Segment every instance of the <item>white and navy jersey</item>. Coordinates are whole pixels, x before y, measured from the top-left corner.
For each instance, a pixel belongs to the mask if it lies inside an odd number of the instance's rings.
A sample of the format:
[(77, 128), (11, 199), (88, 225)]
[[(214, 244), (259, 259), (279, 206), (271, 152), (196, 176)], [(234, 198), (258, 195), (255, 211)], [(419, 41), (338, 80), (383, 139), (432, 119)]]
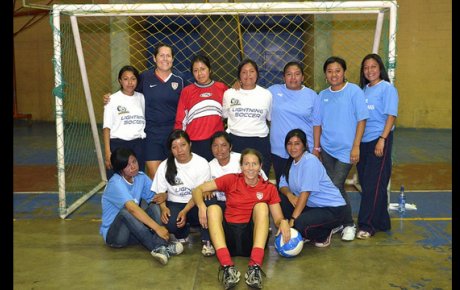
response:
[(288, 132), (294, 129), (299, 128), (306, 134), (309, 151), (312, 152), (314, 147), (314, 140), (313, 127), (321, 125), (319, 110), (320, 104), (319, 96), (316, 92), (309, 88), (302, 86), (300, 90), (292, 90), (287, 88), (285, 84), (274, 84), (267, 89), (272, 93), (272, 107), (270, 133), (270, 137), (271, 153), (285, 159), (289, 157), (284, 145), (284, 140)]
[(306, 205), (309, 207), (336, 207), (345, 205), (346, 203), (339, 190), (332, 182), (320, 160), (316, 156), (306, 151), (298, 162), (292, 162), (289, 172), (289, 182), (287, 182), (284, 174), (281, 176), (279, 188), (287, 186), (294, 195), (299, 196), (303, 192), (310, 192)]
[(250, 90), (241, 89), (237, 90), (231, 88), (225, 91), (223, 99), (223, 118), (227, 118), (227, 132), (240, 137), (265, 137), (269, 134), (269, 129), (266, 121), (271, 121), (271, 110), (272, 96), (270, 91), (257, 85), (254, 89)]
[(323, 150), (333, 157), (344, 163), (351, 164), (350, 156), (356, 132), (358, 122), (369, 118), (369, 113), (364, 98), (364, 94), (361, 88), (355, 84), (347, 82), (341, 90), (333, 91), (330, 87), (320, 92), (320, 100), (321, 132), (320, 143)]
[(145, 100), (146, 131), (148, 132), (152, 131), (152, 128), (159, 127), (169, 126), (173, 129), (180, 94), (185, 85), (187, 85), (181, 73), (173, 71), (170, 76), (166, 79), (164, 81), (155, 74), (155, 70), (153, 69), (144, 72), (140, 74), (138, 84), (136, 90), (144, 94)]
[[(382, 80), (377, 84), (373, 86), (369, 86), (369, 83), (364, 89), (365, 100), (369, 113), (369, 117), (366, 122), (365, 130), (362, 138), (362, 142), (369, 142), (379, 138), (384, 130), (387, 118), (391, 115), (397, 117), (399, 99), (397, 90), (391, 83)], [(392, 129), (394, 129), (394, 125)]]
[[(215, 179), (224, 175), (232, 173), (240, 173), (241, 169), (240, 162), (241, 154), (236, 152), (230, 152), (230, 159), (228, 164), (224, 166), (221, 166), (216, 158), (212, 159), (209, 163), (211, 175), (211, 179)], [(226, 201), (225, 193), (220, 191), (214, 191), (215, 195), (219, 201)], [(264, 180), (269, 180), (262, 168), (260, 174)]]
[(192, 197), (192, 190), (197, 186), (205, 182), (210, 180), (210, 172), (209, 165), (206, 159), (192, 152), (192, 158), (189, 162), (184, 164), (180, 163), (175, 160), (175, 162), (177, 169), (177, 173), (175, 181), (175, 185), (171, 185), (166, 179), (167, 159), (161, 162), (155, 175), (152, 185), (151, 190), (156, 193), (167, 192), (167, 200), (170, 201), (180, 203), (187, 203)]
[(112, 139), (116, 138), (128, 141), (140, 138), (143, 139), (147, 136), (144, 130), (146, 122), (145, 121), (145, 109), (144, 96), (140, 93), (134, 92), (133, 96), (124, 95), (121, 90), (110, 96), (110, 101), (104, 107), (103, 128), (107, 128), (110, 129), (110, 138)]

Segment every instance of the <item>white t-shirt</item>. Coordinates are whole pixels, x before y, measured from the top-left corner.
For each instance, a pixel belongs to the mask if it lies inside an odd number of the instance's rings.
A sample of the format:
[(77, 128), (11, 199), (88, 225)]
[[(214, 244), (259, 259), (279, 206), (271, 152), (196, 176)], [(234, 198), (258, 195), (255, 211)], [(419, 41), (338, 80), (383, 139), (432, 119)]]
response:
[(269, 90), (268, 90), (257, 85), (253, 90), (246, 90), (242, 89), (236, 90), (232, 88), (225, 91), (223, 98), (223, 118), (227, 118), (227, 132), (242, 137), (267, 137), (269, 130), (266, 120), (271, 121), (271, 110), (272, 96)]
[(192, 190), (197, 186), (205, 182), (210, 180), (210, 169), (207, 160), (200, 156), (192, 152), (192, 159), (186, 164), (178, 163), (176, 159), (175, 162), (177, 168), (176, 185), (170, 185), (166, 179), (167, 160), (162, 161), (160, 164), (153, 180), (151, 190), (156, 193), (167, 192), (167, 200), (170, 201), (180, 203), (187, 203), (192, 197)]
[(110, 102), (104, 106), (103, 128), (110, 128), (110, 139), (116, 138), (128, 141), (140, 138), (143, 139), (147, 136), (144, 131), (145, 125), (145, 100), (143, 94), (136, 92), (135, 91), (133, 96), (124, 95), (120, 90), (110, 96)]

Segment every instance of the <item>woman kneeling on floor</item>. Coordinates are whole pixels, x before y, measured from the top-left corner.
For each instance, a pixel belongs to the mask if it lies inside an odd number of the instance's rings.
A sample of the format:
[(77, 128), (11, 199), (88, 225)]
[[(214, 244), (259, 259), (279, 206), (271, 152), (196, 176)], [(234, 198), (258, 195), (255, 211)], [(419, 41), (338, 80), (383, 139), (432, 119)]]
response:
[(339, 190), (332, 182), (319, 159), (308, 151), (306, 135), (301, 129), (293, 129), (286, 134), (285, 143), (285, 147), (289, 157), (284, 174), (281, 176), (279, 188), (280, 190), (281, 204), (284, 216), (290, 217), (289, 224), (298, 230), (302, 235), (305, 241), (311, 241), (317, 247), (326, 247), (330, 245), (331, 241), (331, 235), (343, 229), (342, 225), (346, 203)]
[(141, 244), (150, 251), (153, 257), (163, 264), (166, 264), (171, 255), (177, 255), (183, 252), (183, 247), (181, 243), (169, 243), (169, 231), (163, 226), (159, 225), (159, 212), (158, 205), (151, 204), (154, 194), (150, 189), (152, 182), (150, 178), (142, 172), (139, 172), (139, 166), (135, 154), (130, 148), (118, 147), (112, 153), (110, 159), (114, 174), (110, 179), (102, 196), (102, 223), (100, 228), (100, 232), (103, 237), (106, 244), (111, 247), (118, 248), (136, 244)]
[[(204, 229), (209, 227), (210, 236), (223, 272), (222, 281), (226, 290), (233, 287), (239, 282), (240, 273), (235, 267), (231, 257), (236, 256), (250, 257), (247, 273), (245, 275), (246, 283), (251, 287), (262, 288), (262, 272), (261, 268), (264, 257), (264, 249), (268, 240), (269, 228), (269, 211), (272, 216), (275, 224), (279, 229), (277, 234), (281, 232), (286, 243), (290, 238), (290, 228), (288, 222), (284, 219), (279, 202), (280, 200), (275, 186), (261, 177), (260, 172), (262, 165), (262, 156), (257, 150), (248, 148), (241, 152), (240, 164), (242, 173), (227, 174), (200, 185), (193, 190), (193, 198), (199, 210), (200, 223)], [(203, 193), (217, 191), (225, 192), (226, 200), (226, 208), (223, 214), (221, 207), (215, 204), (207, 208), (204, 201)]]

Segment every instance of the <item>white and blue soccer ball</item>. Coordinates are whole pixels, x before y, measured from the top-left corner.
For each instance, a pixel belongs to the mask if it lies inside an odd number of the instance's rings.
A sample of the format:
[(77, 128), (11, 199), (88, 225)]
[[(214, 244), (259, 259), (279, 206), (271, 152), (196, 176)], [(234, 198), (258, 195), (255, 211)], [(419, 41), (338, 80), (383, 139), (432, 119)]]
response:
[(303, 239), (300, 233), (294, 228), (290, 228), (291, 236), (290, 240), (286, 243), (284, 243), (282, 236), (282, 234), (279, 234), (275, 239), (275, 243), (274, 241), (275, 248), (280, 255), (288, 258), (293, 257), (297, 255), (302, 251), (303, 247)]

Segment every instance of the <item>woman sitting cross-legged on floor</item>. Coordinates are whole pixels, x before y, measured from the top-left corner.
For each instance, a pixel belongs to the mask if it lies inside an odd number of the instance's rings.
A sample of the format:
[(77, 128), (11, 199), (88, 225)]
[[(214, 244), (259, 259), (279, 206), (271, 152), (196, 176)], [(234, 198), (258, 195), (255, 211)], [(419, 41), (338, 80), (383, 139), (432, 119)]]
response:
[(284, 174), (281, 177), (279, 186), (280, 190), (281, 204), (284, 216), (290, 217), (289, 223), (301, 233), (304, 239), (313, 242), (316, 247), (326, 247), (330, 245), (331, 241), (331, 235), (343, 229), (342, 225), (346, 203), (339, 190), (332, 182), (320, 160), (308, 151), (306, 135), (301, 129), (293, 129), (286, 134), (285, 143), (285, 147), (289, 157)]
[(102, 206), (102, 223), (100, 228), (100, 232), (103, 237), (106, 244), (111, 247), (118, 248), (136, 244), (141, 244), (150, 251), (153, 257), (163, 264), (168, 262), (170, 255), (176, 255), (182, 253), (184, 247), (179, 243), (168, 243), (169, 234), (167, 229), (159, 224), (159, 211), (158, 206), (151, 203), (154, 194), (150, 189), (152, 181), (149, 177), (142, 172), (139, 172), (139, 166), (134, 151), (131, 149), (123, 147), (118, 147), (111, 154), (110, 159), (114, 174), (110, 179), (102, 196), (101, 204)]
[[(209, 165), (206, 159), (191, 151), (192, 144), (188, 135), (185, 131), (176, 129), (171, 132), (168, 138), (167, 144), (170, 149), (169, 157), (160, 164), (153, 180), (151, 189), (163, 198), (154, 201), (160, 205), (161, 213), (161, 220), (169, 231), (180, 242), (185, 243), (189, 241), (190, 226), (200, 226), (198, 215), (198, 209), (196, 208), (192, 198), (192, 189), (206, 181), (210, 180), (210, 174)], [(209, 233), (203, 229), (201, 231), (201, 240), (204, 242), (209, 240)]]
[[(197, 186), (193, 191), (193, 198), (199, 210), (200, 223), (204, 229), (209, 227), (210, 236), (223, 272), (222, 278), (225, 289), (233, 287), (239, 282), (240, 273), (234, 265), (231, 256), (250, 256), (248, 270), (245, 276), (246, 282), (250, 287), (262, 288), (262, 272), (261, 268), (264, 257), (264, 249), (268, 240), (269, 228), (269, 211), (272, 216), (275, 224), (279, 229), (278, 234), (281, 232), (286, 243), (290, 238), (290, 228), (288, 222), (284, 218), (279, 203), (280, 199), (275, 186), (268, 181), (264, 180), (260, 173), (262, 166), (262, 156), (257, 150), (248, 148), (241, 152), (240, 164), (242, 173), (227, 174)], [(203, 193), (217, 191), (225, 192), (226, 200), (225, 213), (217, 203), (206, 207)]]

